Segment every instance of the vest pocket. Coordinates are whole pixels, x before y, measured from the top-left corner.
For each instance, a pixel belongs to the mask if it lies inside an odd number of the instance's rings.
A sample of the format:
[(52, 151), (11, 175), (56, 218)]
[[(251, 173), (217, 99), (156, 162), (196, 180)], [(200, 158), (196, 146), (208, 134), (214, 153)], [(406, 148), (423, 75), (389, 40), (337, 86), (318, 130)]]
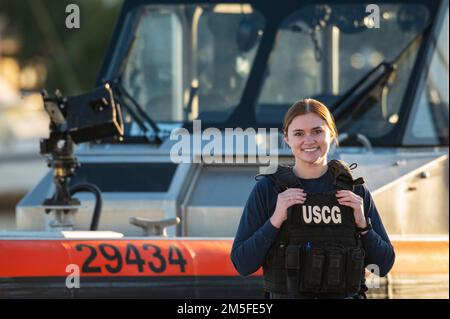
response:
[(263, 265), (264, 278), (264, 282), (265, 290), (278, 293), (286, 293), (286, 279), (285, 256), (285, 251), (286, 247), (284, 243), (276, 243), (271, 248), (267, 254), (265, 261)]
[(365, 254), (363, 248), (351, 248), (348, 250), (347, 259), (347, 291), (349, 293), (358, 293), (359, 291), (362, 279), (364, 267), (364, 260)]
[(324, 267), (326, 258), (324, 250), (320, 248), (311, 248), (307, 246), (302, 248), (303, 256), (303, 265), (302, 278), (300, 288), (300, 292), (319, 292), (321, 288)]
[(345, 272), (346, 268), (345, 259), (345, 250), (337, 248), (329, 248), (326, 252), (326, 264), (322, 289), (323, 292), (328, 292), (343, 293), (345, 290), (346, 281), (345, 283)]
[(297, 245), (287, 245), (285, 253), (285, 265), (287, 278), (286, 284), (287, 292), (291, 294), (296, 294), (298, 293), (300, 273), (301, 269), (302, 261), (302, 255), (301, 246)]

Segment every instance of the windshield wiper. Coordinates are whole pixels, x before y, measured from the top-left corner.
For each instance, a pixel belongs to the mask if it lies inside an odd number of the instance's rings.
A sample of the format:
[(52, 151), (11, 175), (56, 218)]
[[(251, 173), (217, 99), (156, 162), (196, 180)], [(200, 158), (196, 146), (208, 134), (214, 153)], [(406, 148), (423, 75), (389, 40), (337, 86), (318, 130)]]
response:
[(431, 28), (431, 23), (415, 37), (407, 45), (391, 62), (383, 61), (369, 72), (342, 95), (342, 96), (335, 104), (330, 107), (330, 111), (332, 112), (339, 130), (344, 130), (356, 119), (360, 118), (367, 110), (371, 108), (379, 102), (387, 83), (393, 74), (397, 72), (400, 63), (413, 46), (421, 40), (426, 32)]
[(192, 112), (192, 107), (194, 99), (198, 94), (198, 89), (199, 87), (198, 80), (193, 80), (191, 83), (188, 102), (184, 110), (184, 116), (186, 120), (189, 120), (189, 116)]
[[(131, 49), (137, 35), (134, 33), (132, 38), (126, 51), (125, 57), (121, 65), (118, 73), (116, 77), (110, 82), (113, 89), (116, 93), (119, 103), (127, 110), (131, 117), (135, 120), (137, 124), (144, 134), (144, 136), (150, 144), (161, 144), (162, 140), (160, 136), (160, 130), (155, 122), (145, 111), (142, 107), (124, 87), (121, 82), (122, 82), (122, 77), (125, 71), (127, 62), (130, 56)], [(124, 97), (131, 101), (132, 106), (125, 101)], [(147, 125), (150, 126), (153, 132), (148, 129)]]
[[(142, 107), (131, 95), (123, 86), (118, 78), (117, 78), (112, 82), (112, 86), (115, 91), (120, 104), (124, 107), (133, 118), (136, 122), (140, 129), (144, 132), (144, 136), (150, 143), (161, 144), (162, 140), (160, 136), (160, 130), (156, 123), (151, 118), (145, 111)], [(130, 101), (133, 107), (125, 101), (124, 97)], [(149, 135), (150, 131), (146, 125), (150, 126), (153, 132)]]

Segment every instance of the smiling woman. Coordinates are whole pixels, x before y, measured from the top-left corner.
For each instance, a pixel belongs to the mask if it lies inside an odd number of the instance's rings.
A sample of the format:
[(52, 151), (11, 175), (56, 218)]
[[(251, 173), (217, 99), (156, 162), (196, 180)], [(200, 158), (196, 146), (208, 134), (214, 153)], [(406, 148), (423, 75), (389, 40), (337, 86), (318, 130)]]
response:
[(306, 99), (297, 102), (286, 112), (284, 123), (284, 139), (291, 149), (295, 159), (294, 167), (279, 166), (276, 173), (265, 176), (258, 181), (248, 199), (236, 235), (231, 254), (231, 258), (237, 271), (244, 276), (252, 273), (262, 266), (267, 297), (274, 298), (347, 298), (358, 299), (365, 298), (366, 287), (364, 276), (365, 268), (370, 265), (372, 270), (375, 264), (379, 276), (385, 276), (393, 266), (395, 254), (369, 191), (364, 187), (362, 177), (354, 180), (346, 163), (334, 160), (326, 162), (331, 143), (337, 138), (337, 130), (332, 116), (326, 106), (320, 102), (312, 99)]
[[(326, 159), (332, 140), (337, 141), (337, 130), (331, 114), (326, 107), (319, 101), (311, 99), (307, 99), (297, 102), (289, 109), (285, 116), (284, 123), (284, 139), (291, 149), (297, 161), (294, 169), (298, 177), (309, 178), (308, 174), (317, 175), (326, 171)], [(308, 166), (308, 169), (303, 169), (303, 166)], [(288, 130), (290, 126), (292, 130)]]

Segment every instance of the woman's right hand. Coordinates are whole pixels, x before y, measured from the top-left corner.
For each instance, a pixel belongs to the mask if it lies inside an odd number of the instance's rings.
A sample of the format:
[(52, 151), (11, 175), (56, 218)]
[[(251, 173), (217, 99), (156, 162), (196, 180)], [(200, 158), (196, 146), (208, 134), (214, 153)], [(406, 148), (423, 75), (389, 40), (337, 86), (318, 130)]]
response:
[(278, 196), (275, 211), (270, 220), (273, 226), (279, 229), (283, 223), (287, 218), (287, 212), (288, 208), (294, 205), (299, 204), (303, 204), (306, 199), (306, 194), (303, 189), (297, 188), (290, 188), (285, 191), (278, 194)]

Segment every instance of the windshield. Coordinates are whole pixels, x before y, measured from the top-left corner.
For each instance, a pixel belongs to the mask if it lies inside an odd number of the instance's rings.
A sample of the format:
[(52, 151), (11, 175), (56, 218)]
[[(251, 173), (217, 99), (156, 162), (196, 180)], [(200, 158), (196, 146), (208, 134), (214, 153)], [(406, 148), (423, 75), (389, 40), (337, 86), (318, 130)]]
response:
[[(369, 10), (366, 4), (325, 4), (305, 5), (298, 3), (296, 9), (273, 5), (255, 7), (249, 4), (148, 5), (135, 8), (136, 22), (127, 56), (123, 59), (119, 74), (124, 88), (163, 131), (199, 119), (211, 125), (233, 127), (240, 126), (232, 121), (242, 120), (243, 125), (258, 127), (281, 127), (285, 112), (295, 101), (305, 98), (316, 98), (330, 107), (364, 76), (382, 62), (390, 62), (400, 55), (393, 73), (382, 93), (371, 106), (360, 109), (341, 133), (362, 133), (371, 140), (381, 139), (400, 123), (404, 115), (401, 108), (410, 79), (419, 75), (412, 73), (422, 42), (420, 35), (431, 22), (429, 9), (424, 5), (411, 3), (405, 4), (379, 3)], [(144, 133), (124, 109), (125, 132), (126, 136), (140, 136)], [(247, 96), (243, 104), (242, 99), (244, 92)], [(249, 81), (250, 73), (254, 77)]]
[[(146, 6), (139, 9), (139, 21), (136, 28), (134, 41), (127, 59), (121, 83), (151, 117), (156, 123), (184, 122), (200, 119), (209, 122), (222, 122), (228, 117), (239, 102), (258, 47), (264, 25), (264, 17), (249, 5), (229, 4), (218, 4), (214, 5), (176, 5)], [(133, 120), (126, 117), (125, 122)]]
[[(357, 4), (343, 4), (341, 5), (317, 5), (304, 7), (284, 19), (278, 32), (273, 50), (271, 54), (266, 72), (266, 76), (256, 109), (256, 117), (258, 122), (270, 123), (275, 119), (281, 121), (288, 107), (298, 100), (304, 98), (316, 98), (330, 107), (360, 79), (383, 61), (391, 62), (428, 24), (428, 11), (424, 6), (411, 4), (405, 5), (381, 4), (377, 6), (379, 10), (379, 25), (370, 25), (371, 21), (367, 19), (366, 6)], [(363, 116), (353, 122), (351, 127), (345, 129), (349, 133), (361, 133), (369, 137), (376, 137), (386, 134), (399, 120), (399, 111), (418, 50), (420, 42), (413, 45), (399, 62), (395, 80), (392, 79), (387, 96), (387, 102), (382, 108), (380, 104), (365, 112)]]

